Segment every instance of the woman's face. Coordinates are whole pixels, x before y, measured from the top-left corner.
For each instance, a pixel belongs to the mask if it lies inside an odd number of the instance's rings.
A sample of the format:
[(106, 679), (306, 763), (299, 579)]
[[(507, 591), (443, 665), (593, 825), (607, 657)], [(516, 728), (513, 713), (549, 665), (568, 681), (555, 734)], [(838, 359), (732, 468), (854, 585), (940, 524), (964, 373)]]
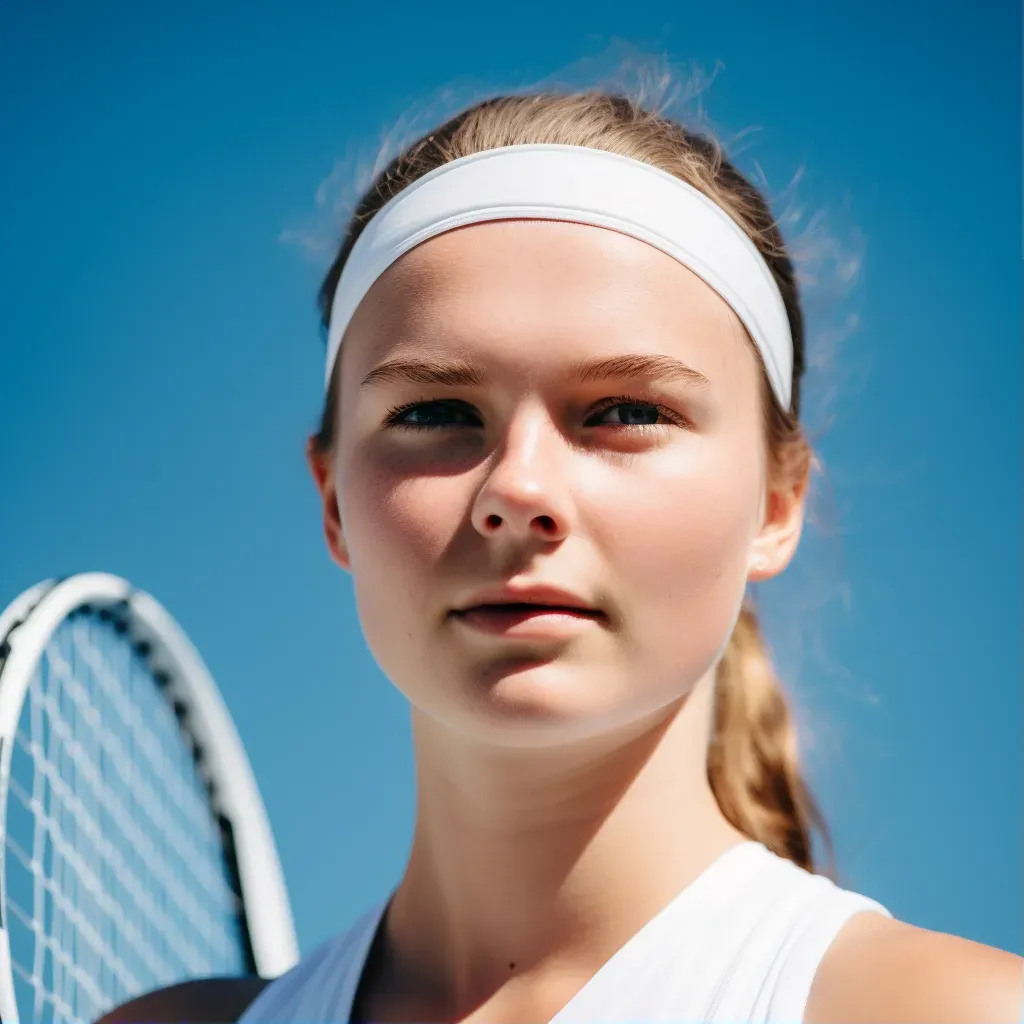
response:
[[(713, 669), (733, 628), (752, 567), (769, 576), (789, 560), (799, 527), (785, 535), (766, 516), (766, 459), (759, 364), (737, 317), (716, 293), (677, 261), (640, 241), (592, 226), (536, 221), (477, 224), (430, 240), (403, 257), (376, 282), (358, 309), (343, 343), (336, 448), (314, 471), (324, 495), (328, 537), (336, 560), (351, 571), (364, 635), (384, 672), (420, 712), (461, 733), (505, 745), (557, 744), (628, 726), (674, 704)], [(552, 608), (565, 600), (586, 608), (569, 613)], [(535, 608), (491, 608), (517, 599)]]

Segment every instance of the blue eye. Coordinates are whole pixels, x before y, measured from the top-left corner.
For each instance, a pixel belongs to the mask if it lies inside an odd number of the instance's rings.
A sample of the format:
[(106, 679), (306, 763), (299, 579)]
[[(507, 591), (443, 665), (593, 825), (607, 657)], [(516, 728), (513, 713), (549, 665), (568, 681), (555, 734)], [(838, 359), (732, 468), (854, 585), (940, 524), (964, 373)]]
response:
[[(585, 422), (583, 426), (651, 426), (658, 425), (667, 418), (658, 405), (648, 402), (626, 399), (609, 399), (603, 407), (591, 414)], [(609, 420), (606, 415), (613, 412), (616, 414), (614, 419)]]
[(453, 400), (436, 400), (432, 401), (410, 403), (390, 410), (386, 420), (388, 426), (416, 429), (429, 429), (470, 426), (483, 426), (479, 416), (472, 407), (465, 403)]
[[(386, 426), (402, 429), (427, 430), (484, 426), (479, 414), (470, 404), (457, 400), (432, 400), (408, 403), (390, 410), (385, 421)], [(626, 397), (607, 398), (600, 408), (592, 412), (583, 423), (584, 427), (612, 426), (617, 428), (630, 427), (644, 428), (682, 422), (677, 414), (654, 403)]]

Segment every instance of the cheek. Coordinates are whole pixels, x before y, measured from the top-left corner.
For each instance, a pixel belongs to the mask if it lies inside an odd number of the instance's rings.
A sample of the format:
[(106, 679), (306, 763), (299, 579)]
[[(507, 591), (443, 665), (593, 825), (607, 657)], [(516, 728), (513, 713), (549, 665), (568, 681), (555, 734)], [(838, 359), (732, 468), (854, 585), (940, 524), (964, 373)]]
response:
[(439, 560), (458, 525), (463, 501), (446, 501), (444, 485), (438, 486), (439, 481), (422, 478), (405, 479), (389, 478), (379, 473), (344, 504), (351, 517), (353, 557), (361, 563), (387, 561), (399, 565), (431, 565)]
[(444, 478), (415, 476), (389, 469), (380, 459), (357, 449), (345, 456), (341, 480), (341, 513), (359, 608), (368, 635), (385, 625), (393, 632), (400, 619), (403, 632), (414, 632), (425, 625), (430, 615), (423, 614), (438, 602), (438, 595), (432, 593), (431, 584), (465, 514), (465, 496), (456, 476)]
[(613, 562), (639, 649), (657, 657), (659, 651), (677, 662), (685, 650), (699, 669), (704, 662), (712, 663), (731, 632), (745, 589), (751, 538), (755, 533), (759, 509), (761, 467), (750, 445), (721, 446), (702, 442), (683, 458), (676, 458), (642, 480), (633, 479), (618, 491), (630, 497), (606, 504), (598, 518), (603, 535), (600, 544)]

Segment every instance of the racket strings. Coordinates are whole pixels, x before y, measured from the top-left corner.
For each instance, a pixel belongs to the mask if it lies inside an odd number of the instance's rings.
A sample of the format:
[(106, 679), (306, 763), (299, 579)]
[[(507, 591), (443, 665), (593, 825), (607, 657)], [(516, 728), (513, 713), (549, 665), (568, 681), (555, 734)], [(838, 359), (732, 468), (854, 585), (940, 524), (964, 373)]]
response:
[[(83, 802), (64, 784), (48, 761), (41, 759), (37, 769), (74, 820), (78, 841), (91, 840), (112, 870), (122, 881), (138, 912), (153, 917), (158, 928), (163, 926), (176, 948), (188, 951), (191, 946), (192, 955), (184, 957), (188, 966), (203, 963), (203, 954), (178, 932), (171, 918), (160, 910), (114, 846), (100, 834), (96, 821), (84, 808)], [(27, 794), (12, 779), (11, 790), (40, 821), (60, 859), (59, 863), (70, 868), (88, 893), (95, 898), (101, 912), (116, 920), (129, 940), (137, 942), (139, 951), (150, 969), (159, 974), (169, 973), (173, 968), (150, 949), (133, 921), (123, 912), (123, 905), (114, 900), (91, 865), (77, 853), (63, 835), (57, 817), (47, 817), (44, 808)], [(108, 963), (114, 965), (128, 991), (138, 988), (138, 980), (128, 972), (87, 921), (79, 914), (82, 938)], [(24, 867), (40, 879), (54, 900), (74, 916), (75, 908), (63, 895), (60, 887), (47, 878), (41, 861), (35, 856), (29, 858), (12, 839), (9, 845)], [(38, 749), (30, 747), (28, 754), (35, 759), (40, 758)]]
[[(118, 827), (131, 848), (138, 852), (157, 884), (169, 893), (174, 904), (207, 935), (215, 931), (216, 921), (209, 907), (237, 901), (222, 872), (217, 878), (210, 857), (219, 855), (219, 840), (210, 830), (209, 811), (205, 823), (197, 816), (184, 827), (208, 833), (205, 849), (189, 842), (179, 823), (166, 814), (166, 801), (144, 782), (137, 769), (137, 761), (113, 733), (97, 728), (101, 754), (105, 756), (109, 777), (118, 781), (130, 795), (131, 801), (119, 798), (115, 787), (109, 786), (73, 736), (65, 743), (65, 749), (80, 774), (79, 780)], [(178, 932), (170, 916), (160, 911), (144, 885), (112, 842), (104, 842), (93, 818), (84, 817), (85, 829), (98, 839), (118, 878), (124, 883), (137, 906), (160, 931), (171, 936), (178, 949), (193, 951), (183, 965), (190, 969), (200, 969), (208, 953), (199, 951)], [(78, 712), (95, 712), (96, 708), (84, 702), (85, 690), (74, 677), (64, 675), (67, 662), (55, 661), (66, 692), (70, 694)], [(202, 902), (180, 878), (182, 865), (195, 871), (195, 879), (202, 887)], [(170, 842), (179, 859), (173, 866), (149, 836), (153, 835)], [(163, 778), (179, 782), (182, 766), (176, 766), (173, 775), (165, 762)], [(68, 734), (66, 724), (56, 715), (51, 716), (51, 729)], [(82, 647), (81, 630), (74, 631), (76, 650)], [(133, 817), (132, 811), (150, 820), (140, 825)], [(90, 651), (89, 667), (96, 667), (96, 652)], [(58, 780), (54, 780), (58, 789), (69, 792)]]
[(229, 880), (220, 829), (177, 717), (146, 663), (110, 623), (78, 615), (56, 630), (31, 682), (16, 740), (9, 783), (6, 877), (11, 929), (12, 955), (16, 984), (29, 989), (18, 1001), (40, 1021), (90, 1021), (116, 1003), (149, 989), (198, 975), (241, 972), (245, 968), (240, 929), (240, 901)]
[[(210, 819), (208, 802), (185, 784), (183, 763), (180, 757), (172, 762), (166, 751), (166, 745), (150, 727), (137, 700), (140, 694), (128, 692), (121, 683), (125, 675), (137, 684), (141, 681), (134, 677), (131, 650), (124, 644), (117, 653), (126, 662), (115, 670), (100, 650), (90, 644), (84, 623), (74, 623), (71, 633), (76, 654), (82, 659), (120, 721), (119, 731), (102, 729), (99, 705), (90, 702), (88, 691), (63, 660), (57, 663), (63, 682), (79, 713), (88, 719), (108, 758), (120, 777), (129, 787), (142, 814), (151, 818), (151, 823), (161, 836), (166, 834), (178, 848), (182, 857), (192, 860), (200, 871), (205, 868), (209, 887), (213, 890), (223, 883), (222, 873), (216, 872), (207, 859), (209, 847), (202, 849), (191, 842), (191, 835), (202, 835), (209, 831)], [(158, 797), (142, 772), (139, 754), (149, 768), (152, 778), (164, 781)], [(133, 756), (129, 756), (123, 737), (129, 737)], [(175, 810), (180, 811), (181, 821), (171, 821)]]
[[(103, 994), (93, 979), (92, 974), (68, 955), (59, 942), (50, 937), (27, 909), (20, 907), (15, 900), (9, 898), (6, 909), (14, 914), (25, 927), (37, 934), (37, 955), (33, 963), (33, 972), (28, 972), (15, 962), (15, 971), (36, 987), (36, 1017), (40, 1015), (42, 1002), (49, 1002), (69, 1007), (57, 994), (48, 992), (42, 982), (43, 958), (48, 954), (55, 958), (55, 969), (58, 973), (66, 970), (90, 995), (97, 1002), (103, 1001)], [(59, 888), (44, 881), (44, 887), (54, 900), (55, 922), (62, 914), (76, 927), (80, 928), (82, 937), (120, 973), (128, 991), (139, 984), (119, 960), (105, 949), (95, 930), (62, 894)], [(41, 874), (31, 858), (11, 842), (8, 848), (26, 869)], [(55, 990), (61, 987), (56, 983)]]
[[(132, 756), (116, 735), (100, 728), (96, 708), (88, 703), (88, 693), (75, 677), (67, 674), (67, 662), (51, 659), (51, 672), (55, 668), (78, 713), (89, 716), (110, 776), (131, 796), (131, 804), (119, 797), (116, 787), (107, 784), (95, 762), (60, 716), (52, 700), (44, 702), (51, 713), (51, 729), (65, 740), (64, 748), (78, 773), (78, 781), (96, 798), (103, 809), (120, 827), (129, 843), (142, 854), (151, 871), (184, 907), (191, 918), (203, 921), (205, 927), (213, 927), (208, 900), (212, 899), (215, 905), (235, 899), (221, 870), (218, 875), (210, 855), (219, 848), (219, 839), (210, 833), (209, 810), (204, 821), (197, 815), (190, 822), (177, 822), (167, 813), (166, 801), (145, 782)], [(161, 837), (182, 863), (190, 866), (206, 898), (201, 902), (191, 890), (176, 877), (164, 850), (159, 849), (151, 836)], [(71, 801), (75, 795), (57, 776), (50, 783)], [(183, 767), (165, 765), (163, 778), (177, 779)], [(93, 829), (101, 841), (94, 819), (86, 817), (84, 827)], [(202, 847), (190, 840), (195, 835), (203, 836), (209, 841)], [(38, 767), (55, 777), (52, 763), (44, 762)]]

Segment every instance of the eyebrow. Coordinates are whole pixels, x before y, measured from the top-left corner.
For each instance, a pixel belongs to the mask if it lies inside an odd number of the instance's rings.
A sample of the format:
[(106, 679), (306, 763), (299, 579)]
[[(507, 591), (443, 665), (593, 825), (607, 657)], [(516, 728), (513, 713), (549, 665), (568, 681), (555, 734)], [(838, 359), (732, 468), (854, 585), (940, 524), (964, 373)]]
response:
[[(707, 388), (711, 383), (703, 373), (675, 358), (665, 355), (628, 354), (619, 356), (581, 360), (571, 365), (567, 380), (578, 383), (593, 383), (605, 380), (643, 379), (649, 381), (681, 381), (697, 388)], [(466, 362), (431, 359), (394, 359), (383, 362), (368, 373), (361, 382), (360, 388), (367, 388), (389, 383), (410, 383), (457, 387), (483, 388), (488, 382), (486, 375)]]

